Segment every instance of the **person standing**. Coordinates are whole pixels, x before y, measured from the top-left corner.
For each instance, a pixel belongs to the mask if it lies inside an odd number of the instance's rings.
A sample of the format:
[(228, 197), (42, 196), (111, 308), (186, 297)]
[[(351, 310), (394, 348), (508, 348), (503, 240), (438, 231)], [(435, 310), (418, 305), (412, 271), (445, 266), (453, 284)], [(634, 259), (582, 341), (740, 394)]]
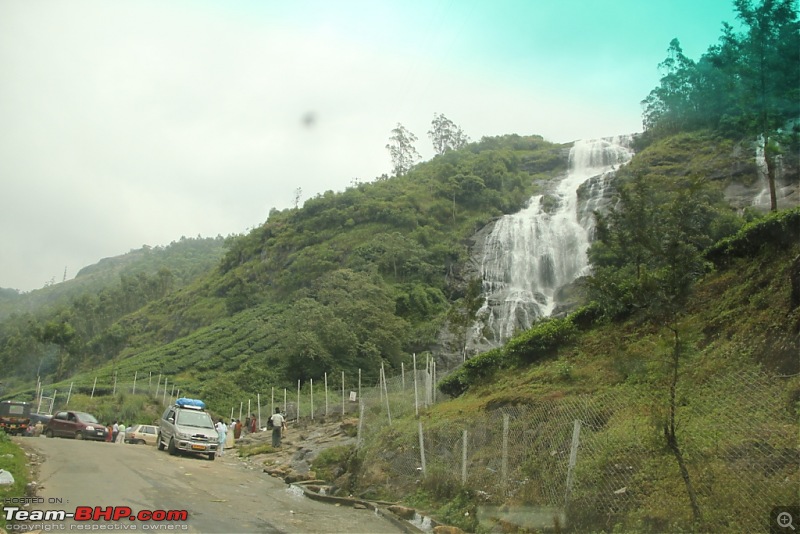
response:
[(242, 425), (241, 420), (237, 419), (235, 424), (234, 431), (234, 439), (237, 440), (241, 437), (242, 431)]
[(118, 443), (123, 443), (124, 445), (125, 439), (126, 428), (123, 422), (120, 422), (118, 426), (118, 437), (119, 435)]
[(270, 417), (272, 424), (272, 446), (275, 448), (279, 448), (281, 444), (282, 431), (286, 428), (285, 420), (281, 413), (279, 408), (276, 408), (274, 414)]
[(113, 443), (116, 443), (119, 432), (119, 426), (117, 421), (116, 420), (113, 422), (112, 429), (112, 436), (110, 441)]
[(249, 429), (250, 433), (255, 433), (257, 430), (257, 420), (254, 413), (253, 415), (251, 412), (250, 419), (250, 427)]
[(232, 419), (226, 430), (226, 438), (225, 446), (228, 450), (235, 446), (234, 434), (235, 426), (235, 420)]
[(223, 420), (220, 418), (216, 424), (216, 428), (218, 435), (218, 447), (217, 452), (218, 456), (223, 456), (224, 454), (225, 443), (227, 435), (227, 427)]

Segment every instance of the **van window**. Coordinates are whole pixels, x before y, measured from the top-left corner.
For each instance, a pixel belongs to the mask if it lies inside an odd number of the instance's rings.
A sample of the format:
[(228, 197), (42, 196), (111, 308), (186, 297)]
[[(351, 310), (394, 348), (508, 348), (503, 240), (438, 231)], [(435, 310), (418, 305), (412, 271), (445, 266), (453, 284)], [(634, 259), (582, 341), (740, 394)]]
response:
[(214, 428), (213, 422), (208, 414), (204, 412), (200, 412), (185, 410), (181, 410), (179, 413), (178, 420), (176, 420), (176, 424), (195, 427), (206, 428)]

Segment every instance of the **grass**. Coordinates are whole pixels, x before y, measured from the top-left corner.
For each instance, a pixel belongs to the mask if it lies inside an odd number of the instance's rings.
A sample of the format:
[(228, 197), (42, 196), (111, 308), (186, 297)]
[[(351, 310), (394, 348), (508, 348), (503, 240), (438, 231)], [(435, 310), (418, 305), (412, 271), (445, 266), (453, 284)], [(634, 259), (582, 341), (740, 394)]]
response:
[[(473, 428), (497, 408), (551, 403), (557, 409), (584, 398), (593, 404), (600, 419), (584, 421), (573, 496), (572, 518), (584, 525), (606, 525), (595, 531), (641, 532), (706, 530), (759, 530), (768, 503), (796, 503), (800, 480), (796, 465), (797, 438), (800, 415), (800, 307), (790, 307), (790, 267), (800, 248), (793, 249), (764, 251), (758, 257), (734, 261), (730, 267), (708, 274), (682, 315), (671, 326), (678, 328), (686, 346), (680, 362), (677, 401), (677, 433), (704, 516), (705, 525), (694, 526), (685, 484), (662, 432), (669, 412), (669, 364), (674, 335), (668, 327), (635, 317), (624, 323), (597, 326), (582, 334), (554, 358), (497, 370), (490, 380), (473, 383), (465, 394), (426, 409), (419, 417), (425, 429), (428, 470), (437, 469), (436, 433), (449, 436), (448, 446), (437, 453), (461, 459), (456, 429)], [(409, 465), (419, 460), (417, 426), (396, 418), (378, 439), (367, 421), (365, 428), (373, 454), (367, 454), (359, 477), (360, 491), (378, 493), (387, 500), (400, 500), (443, 522), (478, 531), (484, 526), (471, 523), (472, 510), (482, 499), (481, 490), (492, 486), (461, 487), (451, 457), (443, 472), (424, 478), (409, 472)], [(552, 431), (550, 419), (527, 423), (528, 441), (519, 451), (527, 455), (528, 478), (536, 482), (550, 475), (548, 457), (559, 448), (539, 439)], [(470, 450), (472, 465), (489, 465), (499, 454), (495, 443), (494, 450)], [(536, 485), (521, 487), (516, 499), (530, 488), (529, 504), (538, 502)], [(521, 504), (495, 494), (501, 504)]]
[(245, 458), (262, 454), (268, 454), (273, 453), (278, 451), (278, 449), (275, 449), (271, 444), (267, 443), (263, 443), (250, 446), (242, 446), (238, 447), (238, 453), (240, 457)]
[(333, 482), (342, 474), (347, 471), (352, 458), (355, 453), (355, 446), (336, 446), (321, 451), (313, 461), (313, 468), (318, 478), (325, 480), (329, 482)]
[[(0, 485), (0, 501), (6, 503), (8, 499), (25, 497), (28, 484), (31, 476), (26, 457), (24, 451), (12, 441), (4, 432), (0, 431), (0, 466), (14, 477), (14, 483), (10, 485)], [(5, 529), (6, 525), (5, 513), (0, 516), (0, 528)]]

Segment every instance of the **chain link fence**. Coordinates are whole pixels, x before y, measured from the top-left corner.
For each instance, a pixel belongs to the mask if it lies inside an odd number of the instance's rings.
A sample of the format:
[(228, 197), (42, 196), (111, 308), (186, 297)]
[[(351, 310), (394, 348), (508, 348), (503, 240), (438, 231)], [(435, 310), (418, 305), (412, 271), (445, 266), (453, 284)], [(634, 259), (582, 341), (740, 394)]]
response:
[[(668, 409), (668, 388), (643, 384), (621, 386), (598, 395), (551, 398), (524, 405), (506, 405), (486, 412), (456, 402), (444, 421), (429, 418), (426, 408), (446, 398), (435, 389), (436, 367), (429, 361), (419, 365), (424, 369), (407, 371), (390, 379), (382, 376), (378, 386), (361, 388), (359, 377), (329, 377), (327, 391), (324, 383), (301, 391), (281, 389), (254, 396), (229, 408), (234, 417), (261, 410), (262, 419), (268, 416), (273, 401), (291, 418), (359, 415), (358, 443), (364, 466), (359, 484), (364, 488), (386, 485), (384, 493), (411, 494), (423, 484), (444, 495), (471, 489), (481, 503), (479, 517), (488, 526), (507, 523), (525, 529), (553, 528), (554, 521), (580, 532), (620, 529), (660, 532), (693, 527), (687, 485), (673, 452), (667, 446), (663, 431)], [(676, 435), (706, 530), (738, 532), (766, 531), (773, 506), (800, 505), (800, 433), (795, 402), (787, 392), (786, 379), (757, 372), (739, 372), (720, 375), (700, 386), (677, 388)], [(178, 396), (190, 395), (165, 376), (135, 373), (123, 381), (109, 375), (56, 392), (40, 386), (36, 403), (68, 406), (70, 395), (106, 395), (116, 392), (149, 394), (168, 404)]]
[[(417, 392), (393, 378), (362, 398), (359, 444), (365, 470), (359, 483), (379, 491), (381, 483), (399, 492), (414, 492), (422, 483), (445, 496), (469, 488), (481, 503), (479, 519), (488, 529), (496, 525), (535, 530), (558, 525), (582, 532), (622, 529), (658, 532), (691, 529), (693, 518), (686, 484), (673, 451), (667, 446), (663, 431), (669, 391), (654, 391), (652, 387), (623, 386), (599, 395), (544, 399), (534, 404), (504, 406), (495, 410), (478, 412), (462, 407), (462, 413), (449, 413), (446, 423), (415, 415), (434, 399), (431, 374), (426, 371), (417, 372)], [(697, 388), (679, 389), (676, 413), (677, 438), (702, 515), (704, 530), (739, 532), (767, 531), (772, 507), (797, 504), (800, 489), (797, 417), (781, 378), (744, 372), (721, 376)]]

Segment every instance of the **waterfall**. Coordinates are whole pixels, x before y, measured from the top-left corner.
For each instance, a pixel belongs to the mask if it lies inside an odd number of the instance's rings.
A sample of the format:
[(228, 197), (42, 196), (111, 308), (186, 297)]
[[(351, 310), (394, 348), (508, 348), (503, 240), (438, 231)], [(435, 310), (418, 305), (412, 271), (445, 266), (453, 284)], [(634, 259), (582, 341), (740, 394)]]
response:
[[(757, 138), (756, 143), (756, 153), (755, 162), (759, 181), (762, 185), (762, 189), (756, 194), (752, 201), (752, 205), (765, 210), (769, 210), (771, 206), (770, 192), (768, 174), (768, 169), (765, 154), (764, 138), (763, 135)], [(781, 185), (783, 178), (784, 171), (783, 166), (783, 159), (782, 155), (777, 155), (774, 160), (775, 166), (776, 197), (780, 199), (788, 195)]]
[(502, 344), (519, 331), (529, 328), (536, 318), (550, 316), (557, 304), (557, 291), (588, 272), (587, 250), (594, 231), (594, 211), (602, 208), (610, 179), (618, 166), (631, 160), (632, 152), (628, 146), (630, 140), (628, 136), (576, 142), (570, 151), (568, 171), (550, 192), (532, 197), (522, 211), (499, 219), (486, 239), (481, 264), (483, 304), (477, 315), (477, 320), (468, 336), (465, 353), (476, 353)]

